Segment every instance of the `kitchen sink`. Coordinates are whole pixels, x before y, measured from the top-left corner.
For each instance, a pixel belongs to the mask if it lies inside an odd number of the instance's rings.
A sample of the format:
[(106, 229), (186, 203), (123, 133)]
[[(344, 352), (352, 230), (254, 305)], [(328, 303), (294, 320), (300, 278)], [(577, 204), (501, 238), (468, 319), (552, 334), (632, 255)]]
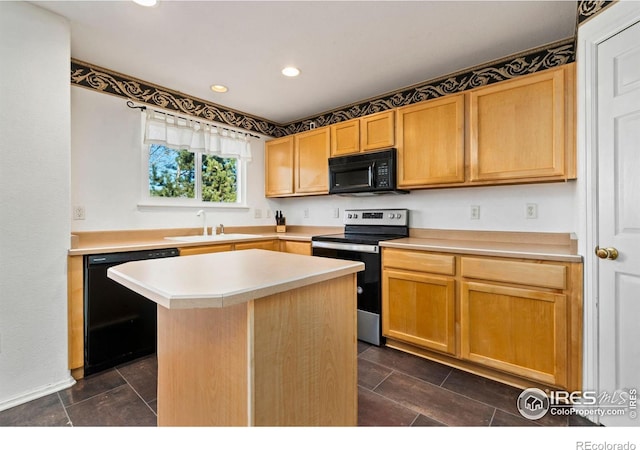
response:
[(214, 242), (244, 239), (259, 238), (263, 236), (254, 234), (230, 233), (226, 234), (208, 235), (209, 236), (201, 235), (175, 236), (165, 237), (165, 239), (174, 241), (183, 242)]

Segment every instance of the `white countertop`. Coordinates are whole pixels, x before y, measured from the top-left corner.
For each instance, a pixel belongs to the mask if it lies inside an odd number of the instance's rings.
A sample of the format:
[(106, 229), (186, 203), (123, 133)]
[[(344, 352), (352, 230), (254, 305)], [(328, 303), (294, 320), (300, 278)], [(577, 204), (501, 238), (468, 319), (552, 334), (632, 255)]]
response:
[(166, 308), (175, 309), (225, 307), (346, 275), (364, 270), (364, 263), (255, 249), (237, 251), (128, 262), (108, 269), (108, 277)]

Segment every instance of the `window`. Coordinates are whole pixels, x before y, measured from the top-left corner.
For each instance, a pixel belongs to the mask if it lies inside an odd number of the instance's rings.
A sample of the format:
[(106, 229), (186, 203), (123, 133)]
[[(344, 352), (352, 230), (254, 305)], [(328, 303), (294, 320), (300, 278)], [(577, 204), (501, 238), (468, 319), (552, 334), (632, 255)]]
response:
[(214, 124), (205, 123), (154, 111), (148, 111), (143, 117), (144, 140), (143, 149), (143, 204), (169, 206), (244, 206), (244, 176), (247, 161), (251, 159), (249, 137), (246, 133), (219, 128)]
[(179, 199), (192, 199), (196, 201), (229, 204), (237, 204), (241, 197), (239, 190), (239, 162), (237, 158), (227, 158), (184, 150), (177, 150), (160, 144), (150, 144), (148, 148), (148, 196), (153, 197)]

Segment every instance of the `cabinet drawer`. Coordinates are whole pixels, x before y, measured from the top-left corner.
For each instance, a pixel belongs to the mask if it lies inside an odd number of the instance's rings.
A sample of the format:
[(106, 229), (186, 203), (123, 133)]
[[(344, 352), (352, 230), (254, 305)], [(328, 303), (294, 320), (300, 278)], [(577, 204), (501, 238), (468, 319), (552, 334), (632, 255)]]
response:
[(562, 265), (543, 264), (478, 258), (463, 257), (461, 260), (461, 271), (463, 277), (518, 284), (564, 290), (567, 288), (566, 275), (566, 267)]
[(223, 252), (230, 251), (234, 250), (232, 244), (218, 244), (214, 245), (191, 247), (184, 247), (179, 249), (179, 256), (187, 256), (201, 254)]
[(257, 241), (238, 243), (235, 244), (235, 250), (260, 249), (276, 251), (279, 250), (278, 241), (270, 240), (263, 241)]
[(455, 256), (435, 254), (418, 251), (412, 251), (392, 249), (383, 249), (383, 266), (414, 271), (426, 272), (447, 275), (455, 275)]

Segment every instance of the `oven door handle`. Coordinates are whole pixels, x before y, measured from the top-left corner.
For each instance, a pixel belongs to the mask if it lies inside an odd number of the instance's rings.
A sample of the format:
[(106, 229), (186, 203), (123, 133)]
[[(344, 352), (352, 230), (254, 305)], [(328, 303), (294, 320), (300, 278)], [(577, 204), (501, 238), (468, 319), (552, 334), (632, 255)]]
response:
[(379, 246), (377, 245), (362, 244), (348, 243), (342, 243), (319, 241), (312, 241), (312, 247), (317, 248), (322, 248), (340, 250), (357, 252), (370, 253), (379, 253)]

